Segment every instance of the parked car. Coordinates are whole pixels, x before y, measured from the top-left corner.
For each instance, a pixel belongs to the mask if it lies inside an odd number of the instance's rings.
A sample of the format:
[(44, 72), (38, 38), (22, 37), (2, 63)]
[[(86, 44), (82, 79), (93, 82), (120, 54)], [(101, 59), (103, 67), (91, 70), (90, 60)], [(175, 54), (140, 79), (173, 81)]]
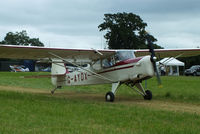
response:
[(46, 72), (51, 72), (51, 67), (46, 67), (48, 68), (41, 69), (41, 71)]
[(11, 72), (29, 72), (29, 68), (25, 68), (25, 66), (21, 65), (11, 65), (9, 66), (11, 70)]
[(200, 65), (195, 65), (191, 67), (190, 68), (185, 70), (185, 74), (186, 76), (191, 75), (195, 76), (200, 75)]

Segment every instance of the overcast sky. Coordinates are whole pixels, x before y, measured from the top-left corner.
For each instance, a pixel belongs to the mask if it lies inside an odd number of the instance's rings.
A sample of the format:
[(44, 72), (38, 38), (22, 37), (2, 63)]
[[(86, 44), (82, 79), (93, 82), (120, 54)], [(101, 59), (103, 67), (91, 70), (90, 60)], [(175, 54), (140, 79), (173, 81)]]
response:
[(46, 47), (78, 48), (95, 48), (97, 49), (104, 48), (105, 42), (103, 37), (104, 33), (103, 32), (99, 32), (98, 25), (102, 23), (105, 13), (130, 12), (138, 15), (148, 24), (147, 29), (157, 40), (157, 44), (165, 48), (193, 48), (200, 47), (200, 0), (1, 0), (0, 17), (0, 42), (5, 37), (6, 33), (26, 30), (28, 34), (31, 38), (39, 38), (44, 43)]

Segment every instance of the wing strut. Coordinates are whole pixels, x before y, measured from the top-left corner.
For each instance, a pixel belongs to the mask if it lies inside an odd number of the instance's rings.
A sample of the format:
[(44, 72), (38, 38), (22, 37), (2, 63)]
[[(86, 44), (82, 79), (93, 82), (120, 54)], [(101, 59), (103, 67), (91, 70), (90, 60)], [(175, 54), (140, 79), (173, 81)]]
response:
[(59, 56), (51, 52), (48, 53), (55, 57), (64, 61), (75, 66), (80, 68), (92, 74), (96, 77), (100, 78), (101, 79), (107, 80), (113, 82), (115, 82), (110, 79), (105, 77), (90, 70), (86, 69), (83, 67), (74, 63), (70, 62)]
[(96, 52), (94, 53), (97, 53), (102, 56), (103, 56), (103, 54), (97, 50), (93, 48), (90, 48)]
[[(172, 59), (171, 58), (173, 57), (170, 57), (168, 58), (164, 61), (160, 64), (162, 64), (170, 62)], [(177, 55), (175, 58), (174, 56), (175, 59), (182, 56), (184, 54), (181, 54)]]

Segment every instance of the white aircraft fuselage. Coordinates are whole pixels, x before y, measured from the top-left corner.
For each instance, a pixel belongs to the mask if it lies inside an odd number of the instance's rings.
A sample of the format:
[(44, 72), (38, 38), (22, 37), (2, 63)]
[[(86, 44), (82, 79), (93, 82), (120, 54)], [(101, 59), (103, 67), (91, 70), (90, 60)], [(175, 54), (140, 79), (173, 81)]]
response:
[(115, 61), (117, 60), (116, 55), (108, 58), (111, 58), (113, 63), (112, 64), (112, 65), (107, 66), (106, 63), (107, 59), (102, 59), (93, 64), (83, 68), (77, 68), (73, 71), (70, 70), (70, 68), (65, 67), (64, 63), (53, 63), (52, 66), (52, 81), (53, 85), (57, 86), (72, 85), (86, 85), (112, 83), (120, 82), (133, 81), (133, 82), (150, 78), (154, 75), (154, 69), (152, 63), (150, 59), (150, 56), (139, 57), (135, 57), (135, 56), (132, 50), (132, 56), (129, 56), (132, 58), (126, 58), (123, 60)]

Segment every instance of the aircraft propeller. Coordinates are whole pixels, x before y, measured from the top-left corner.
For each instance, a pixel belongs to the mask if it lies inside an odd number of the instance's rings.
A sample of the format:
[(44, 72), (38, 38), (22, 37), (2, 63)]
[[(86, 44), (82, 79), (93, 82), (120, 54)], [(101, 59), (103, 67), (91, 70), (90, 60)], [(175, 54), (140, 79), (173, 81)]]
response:
[(153, 44), (151, 38), (151, 36), (147, 33), (146, 35), (147, 43), (149, 50), (149, 51), (151, 54), (151, 62), (153, 63), (153, 67), (156, 74), (158, 85), (161, 86), (162, 85), (160, 77), (156, 64), (156, 59), (157, 59), (155, 55), (155, 50), (154, 52)]

